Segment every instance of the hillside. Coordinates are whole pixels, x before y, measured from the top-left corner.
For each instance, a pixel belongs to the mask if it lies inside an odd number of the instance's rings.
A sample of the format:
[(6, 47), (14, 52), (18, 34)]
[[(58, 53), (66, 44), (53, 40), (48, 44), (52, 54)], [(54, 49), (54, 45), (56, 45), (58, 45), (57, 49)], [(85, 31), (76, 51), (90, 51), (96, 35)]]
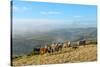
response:
[(97, 29), (95, 28), (74, 28), (76, 29), (72, 28), (67, 28), (69, 29), (63, 28), (65, 29), (60, 29), (52, 30), (47, 32), (31, 33), (33, 32), (29, 33), (27, 30), (27, 33), (15, 35), (13, 35), (12, 45), (12, 49), (13, 55), (22, 55), (30, 53), (31, 50), (32, 52), (33, 47), (39, 47), (49, 44), (49, 45), (53, 42), (55, 41), (62, 42), (69, 40), (70, 41), (75, 41), (75, 42), (83, 39), (96, 41), (97, 39)]
[(52, 54), (37, 55), (32, 55), (34, 54), (28, 55), (18, 56), (12, 59), (13, 60), (12, 63), (14, 66), (25, 65), (34, 65), (49, 64), (55, 64), (66, 63), (70, 63), (85, 62), (96, 61), (97, 59), (97, 45), (93, 44), (89, 44), (89, 45), (84, 46), (86, 47), (80, 46), (76, 49), (68, 48), (64, 48), (62, 51), (56, 52)]

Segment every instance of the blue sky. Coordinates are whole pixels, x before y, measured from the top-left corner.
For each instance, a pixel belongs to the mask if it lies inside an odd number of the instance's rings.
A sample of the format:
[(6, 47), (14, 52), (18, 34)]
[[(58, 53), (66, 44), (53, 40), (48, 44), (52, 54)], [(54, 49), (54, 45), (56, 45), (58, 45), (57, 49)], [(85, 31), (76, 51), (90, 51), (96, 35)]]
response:
[(89, 6), (91, 5), (82, 5), (68, 4), (64, 4), (52, 3), (40, 2), (24, 1), (14, 1), (13, 4), (13, 24), (15, 25), (13, 25), (16, 29), (19, 25), (19, 28), (25, 28), (25, 29), (29, 27), (33, 28), (36, 27), (40, 27), (40, 28), (44, 26), (48, 26), (55, 27), (53, 26), (57, 27), (54, 25), (59, 25), (57, 26), (62, 25), (62, 26), (64, 25), (69, 26), (69, 25), (73, 26), (76, 25), (81, 27), (83, 23), (85, 26), (89, 26), (93, 27), (91, 26), (95, 27), (96, 25), (96, 19), (97, 7), (93, 5)]

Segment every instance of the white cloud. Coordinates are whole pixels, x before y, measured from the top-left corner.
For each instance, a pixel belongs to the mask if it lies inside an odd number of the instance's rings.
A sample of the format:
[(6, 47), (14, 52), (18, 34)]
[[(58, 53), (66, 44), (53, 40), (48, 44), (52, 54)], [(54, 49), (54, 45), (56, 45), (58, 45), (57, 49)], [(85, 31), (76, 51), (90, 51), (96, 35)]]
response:
[(25, 10), (29, 9), (28, 8), (24, 6), (22, 9)]
[(37, 26), (42, 25), (46, 25), (59, 24), (60, 25), (61, 24), (65, 24), (66, 21), (62, 20), (56, 20), (50, 19), (52, 20), (48, 19), (13, 19), (13, 23), (16, 24), (33, 24)]
[(26, 18), (22, 19), (14, 19), (13, 22), (13, 30), (16, 30), (14, 31), (18, 30), (27, 31), (31, 30), (35, 32), (38, 31), (43, 31), (41, 32), (45, 31), (49, 31), (53, 29), (59, 28), (63, 28), (66, 24), (64, 20), (48, 19), (30, 19), (32, 18), (28, 19), (29, 18), (25, 19)]
[(57, 14), (61, 14), (61, 12), (57, 11), (41, 11), (40, 14), (46, 15), (50, 14), (54, 14), (52, 15)]
[(22, 12), (28, 10), (30, 9), (28, 8), (24, 6), (25, 7), (20, 7), (13, 5), (13, 11)]
[(13, 9), (14, 11), (18, 10), (18, 7), (14, 6), (13, 5)]
[(84, 16), (75, 15), (77, 16), (72, 16), (75, 18), (80, 18)]

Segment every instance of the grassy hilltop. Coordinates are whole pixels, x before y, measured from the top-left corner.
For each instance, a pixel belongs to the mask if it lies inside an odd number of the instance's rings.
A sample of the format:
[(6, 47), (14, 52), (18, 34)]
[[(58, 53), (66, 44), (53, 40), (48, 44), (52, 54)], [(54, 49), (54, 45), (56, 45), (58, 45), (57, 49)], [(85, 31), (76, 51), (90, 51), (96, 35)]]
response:
[(26, 55), (15, 57), (12, 59), (12, 63), (14, 66), (25, 65), (34, 65), (49, 64), (53, 64), (64, 63), (68, 63), (81, 62), (96, 61), (97, 59), (97, 45), (95, 44), (88, 44), (90, 45), (86, 45), (84, 48), (84, 46), (80, 46), (76, 49), (72, 49), (71, 47), (65, 48), (62, 49), (64, 50), (57, 52), (56, 52), (52, 54), (47, 54), (47, 53), (43, 55), (36, 55), (30, 54), (32, 55)]

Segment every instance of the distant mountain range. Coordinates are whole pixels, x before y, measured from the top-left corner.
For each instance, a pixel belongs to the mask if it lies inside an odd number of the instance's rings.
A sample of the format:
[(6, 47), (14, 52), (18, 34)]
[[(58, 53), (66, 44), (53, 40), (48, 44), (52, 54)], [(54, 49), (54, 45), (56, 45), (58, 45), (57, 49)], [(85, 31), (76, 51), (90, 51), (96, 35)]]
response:
[(26, 54), (30, 52), (31, 52), (34, 47), (40, 47), (45, 45), (49, 45), (53, 42), (57, 42), (72, 41), (78, 41), (83, 39), (90, 40), (95, 40), (96, 42), (97, 38), (97, 28), (95, 27), (91, 27), (89, 28), (69, 28), (65, 29), (67, 28), (59, 29), (52, 30), (45, 32), (41, 32), (35, 33), (31, 32), (33, 31), (29, 32), (28, 31), (23, 34), (13, 34), (12, 47), (13, 56), (14, 55), (21, 55)]

